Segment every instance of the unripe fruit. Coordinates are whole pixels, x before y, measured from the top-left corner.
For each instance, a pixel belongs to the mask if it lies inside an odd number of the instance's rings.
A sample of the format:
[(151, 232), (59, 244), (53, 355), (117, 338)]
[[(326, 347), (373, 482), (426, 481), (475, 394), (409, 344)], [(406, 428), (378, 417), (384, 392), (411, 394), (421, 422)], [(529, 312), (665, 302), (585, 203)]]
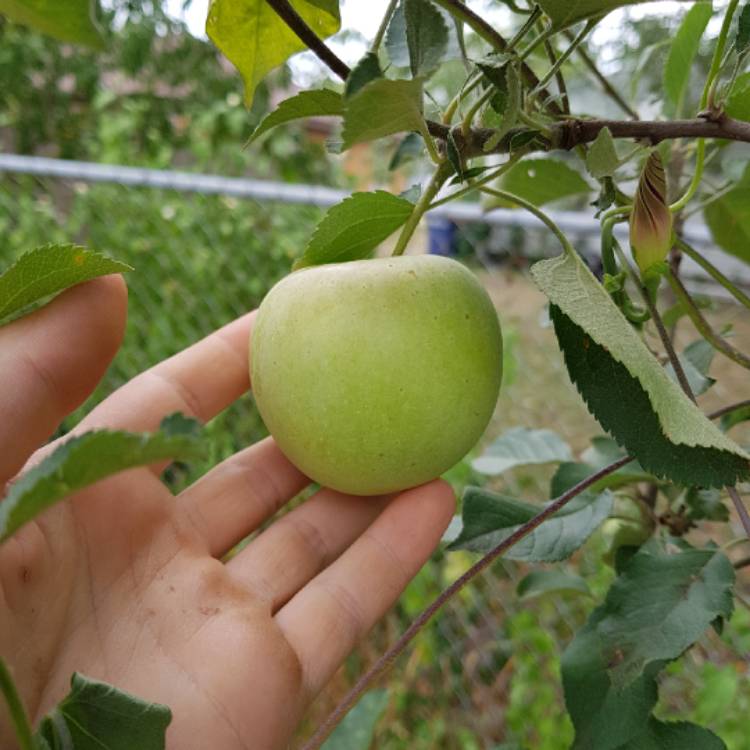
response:
[(435, 256), (407, 256), (315, 266), (295, 272), (278, 283), (261, 303), (251, 342), (251, 379), (256, 402), (266, 425), (287, 457), (310, 478), (325, 486), (356, 495), (375, 495), (399, 490), (429, 481), (451, 467), (471, 449), (486, 427), (497, 401), (502, 371), (502, 340), (498, 319), (490, 299), (471, 272), (453, 260)]

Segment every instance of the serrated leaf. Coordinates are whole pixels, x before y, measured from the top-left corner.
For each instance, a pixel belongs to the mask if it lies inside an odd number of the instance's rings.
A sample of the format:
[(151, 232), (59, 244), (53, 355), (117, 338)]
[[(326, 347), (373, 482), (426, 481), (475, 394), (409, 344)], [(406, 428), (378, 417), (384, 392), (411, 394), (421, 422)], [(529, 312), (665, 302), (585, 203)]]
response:
[(406, 80), (394, 80), (382, 78), (368, 83), (346, 102), (344, 113), (343, 144), (345, 149), (357, 143), (374, 140), (392, 134), (407, 131), (415, 131), (421, 133), (426, 139), (430, 137), (422, 112), (422, 83), (420, 79)]
[(707, 489), (694, 487), (688, 490), (685, 494), (684, 502), (688, 512), (687, 513), (688, 517), (693, 520), (706, 520), (724, 522), (729, 521), (729, 512), (722, 500), (720, 491), (716, 489)]
[(248, 145), (265, 133), (276, 126), (298, 119), (317, 116), (335, 116), (343, 114), (343, 98), (339, 93), (325, 89), (303, 91), (292, 97), (281, 102), (276, 109), (265, 117), (253, 132), (247, 141)]
[(110, 274), (131, 271), (132, 267), (101, 254), (76, 245), (68, 244), (52, 244), (37, 248), (24, 254), (8, 269), (0, 277), (0, 321), (14, 317), (30, 306), (79, 283)]
[(148, 702), (105, 683), (74, 673), (71, 682), (71, 691), (56, 707), (43, 718), (37, 736), (53, 748), (63, 750), (148, 750), (164, 750), (166, 743), (166, 731), (172, 717), (170, 709), (164, 705)]
[(488, 82), (496, 87), (499, 91), (507, 91), (508, 86), (507, 79), (507, 69), (509, 64), (512, 59), (510, 55), (502, 53), (492, 53), (476, 62), (477, 68), (483, 73)]
[(353, 95), (368, 83), (373, 80), (380, 79), (383, 75), (377, 53), (372, 52), (367, 52), (354, 66), (347, 77), (345, 85), (345, 94), (348, 98)]
[(134, 467), (152, 464), (165, 459), (188, 459), (200, 457), (202, 451), (194, 421), (181, 416), (165, 418), (160, 431), (150, 434), (141, 434), (119, 431), (97, 430), (68, 439), (48, 456), (13, 483), (0, 504), (0, 542), (4, 541), (23, 525), (51, 506), (69, 495), (106, 477)]
[[(544, 522), (505, 554), (505, 558), (529, 562), (555, 562), (565, 559), (578, 549), (610, 513), (614, 497), (608, 490), (599, 494), (583, 493), (575, 498), (551, 518)], [(460, 534), (450, 545), (449, 549), (464, 549), (483, 553), (492, 549), (541, 511), (541, 507), (475, 487), (468, 487), (464, 493), (462, 511), (462, 526)]]
[[(745, 171), (743, 176), (734, 188), (718, 199), (708, 204), (704, 209), (704, 216), (714, 240), (722, 249), (743, 261), (750, 264), (750, 165)], [(750, 74), (748, 74), (748, 93), (750, 93)], [(747, 118), (750, 119), (750, 111)]]
[(538, 0), (539, 4), (552, 21), (553, 28), (561, 29), (587, 19), (602, 16), (617, 8), (645, 3), (652, 0)]
[(660, 541), (652, 540), (641, 547), (609, 589), (603, 608), (603, 616), (596, 626), (608, 658), (608, 673), (615, 687), (623, 687), (633, 681), (652, 663), (676, 658), (699, 639), (717, 617), (729, 618), (733, 610), (734, 569), (728, 558), (716, 549), (666, 549)]
[(668, 53), (663, 75), (664, 90), (673, 107), (677, 108), (682, 101), (688, 85), (693, 62), (698, 51), (701, 38), (710, 19), (713, 11), (711, 3), (699, 2), (693, 5), (685, 15), (673, 39)]
[(750, 2), (746, 2), (741, 11), (738, 18), (738, 26), (735, 41), (735, 49), (739, 55), (743, 53), (750, 47)]
[(715, 486), (732, 485), (750, 474), (749, 457), (742, 449), (720, 432), (684, 394), (666, 373), (604, 289), (578, 256), (567, 253), (556, 258), (538, 262), (532, 268), (533, 278), (552, 303), (551, 316), (569, 373), (592, 413), (604, 428), (649, 472), (687, 486)]
[(725, 107), (726, 113), (733, 118), (746, 121), (750, 121), (750, 72), (738, 76), (729, 93)]
[(683, 750), (727, 750), (726, 744), (710, 730), (688, 722), (662, 722), (652, 717), (650, 717), (645, 734), (640, 735), (616, 750)]
[(438, 67), (447, 49), (449, 38), (448, 28), (440, 12), (427, 0), (403, 0), (407, 45), (409, 53), (409, 61), (411, 72), (413, 77), (427, 76)]
[[(716, 617), (731, 612), (734, 572), (728, 559), (715, 549), (701, 550), (686, 546), (666, 549), (659, 540), (651, 540), (633, 555), (611, 587), (603, 605), (596, 609), (562, 655), (562, 672), (566, 704), (577, 732), (572, 750), (641, 750), (653, 726), (651, 713), (657, 701), (656, 677), (668, 660), (675, 658), (698, 639)], [(661, 750), (671, 750), (692, 745), (666, 745)]]
[[(283, 63), (293, 54), (305, 49), (305, 45), (265, 0), (211, 0), (206, 25), (206, 33), (211, 40), (239, 71), (245, 83), (245, 102), (250, 106), (257, 85), (270, 71)], [(324, 38), (336, 33), (340, 29), (339, 0), (290, 0), (290, 4), (319, 37)]]
[(585, 580), (579, 576), (557, 570), (534, 570), (521, 580), (517, 586), (516, 593), (520, 598), (525, 600), (554, 593), (573, 593), (591, 596), (590, 590)]
[(388, 701), (388, 691), (382, 690), (373, 690), (365, 694), (351, 711), (347, 714), (322, 747), (322, 750), (367, 750), (371, 747), (376, 726), (384, 714)]
[(412, 213), (414, 205), (407, 200), (384, 191), (355, 193), (329, 209), (316, 228), (302, 256), (294, 265), (295, 269), (327, 263), (348, 261), (364, 258), (381, 242), (402, 225)]
[(0, 15), (5, 15), (12, 21), (32, 28), (42, 33), (60, 40), (100, 49), (104, 48), (104, 40), (95, 18), (95, 11), (98, 5), (90, 0), (69, 0), (62, 2), (58, 0), (0, 0)]
[[(519, 162), (509, 169), (500, 180), (502, 188), (538, 206), (573, 195), (591, 192), (591, 187), (578, 172), (564, 163), (555, 159), (531, 158)], [(518, 141), (511, 146), (516, 149), (525, 144)], [(492, 205), (500, 205), (496, 200)], [(508, 205), (506, 201), (502, 205)]]
[(498, 475), (516, 466), (552, 463), (572, 460), (570, 446), (554, 432), (546, 429), (533, 430), (523, 427), (516, 427), (509, 430), (492, 442), (472, 464), (472, 468), (484, 474)]
[(588, 172), (596, 179), (601, 179), (605, 177), (610, 177), (614, 174), (620, 163), (612, 136), (609, 128), (605, 127), (600, 130), (595, 140), (590, 146), (586, 156), (586, 164)]

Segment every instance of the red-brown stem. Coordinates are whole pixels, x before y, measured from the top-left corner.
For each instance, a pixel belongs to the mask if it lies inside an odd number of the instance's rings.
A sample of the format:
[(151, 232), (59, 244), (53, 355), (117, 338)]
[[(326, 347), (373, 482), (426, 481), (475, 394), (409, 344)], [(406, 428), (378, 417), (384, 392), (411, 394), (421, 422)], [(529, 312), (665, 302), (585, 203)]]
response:
[(633, 460), (633, 456), (626, 456), (610, 464), (578, 483), (549, 504), (537, 515), (514, 532), (484, 556), (445, 590), (415, 618), (393, 646), (386, 651), (355, 684), (302, 748), (302, 750), (318, 750), (333, 730), (369, 687), (391, 667), (395, 661), (419, 632), (431, 619), (442, 606), (501, 555), (525, 537), (574, 498), (601, 479)]

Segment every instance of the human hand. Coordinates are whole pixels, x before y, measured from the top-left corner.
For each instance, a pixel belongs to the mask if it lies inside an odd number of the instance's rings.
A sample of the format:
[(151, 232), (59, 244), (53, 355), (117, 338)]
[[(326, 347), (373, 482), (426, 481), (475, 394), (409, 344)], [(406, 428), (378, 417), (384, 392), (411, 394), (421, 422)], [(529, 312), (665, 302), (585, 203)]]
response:
[[(158, 467), (130, 470), (98, 483), (49, 509), (0, 547), (0, 652), (10, 665), (29, 714), (35, 722), (67, 693), (74, 670), (171, 708), (174, 717), (167, 734), (168, 747), (181, 750), (234, 749), (272, 750), (286, 746), (303, 712), (359, 640), (390, 607), (436, 546), (454, 510), (451, 488), (439, 481), (387, 498), (354, 498), (324, 489), (274, 523), (225, 564), (221, 558), (309, 483), (269, 438), (232, 456), (176, 497), (160, 482)], [(49, 451), (49, 446), (31, 454), (92, 391), (121, 344), (126, 313), (126, 289), (120, 277), (107, 277), (71, 289), (41, 310), (0, 330), (0, 487)], [(247, 344), (254, 317), (251, 313), (132, 380), (95, 408), (74, 432), (105, 427), (140, 431), (155, 429), (165, 415), (179, 410), (206, 422), (248, 389)], [(0, 709), (0, 747), (15, 747), (8, 719)]]

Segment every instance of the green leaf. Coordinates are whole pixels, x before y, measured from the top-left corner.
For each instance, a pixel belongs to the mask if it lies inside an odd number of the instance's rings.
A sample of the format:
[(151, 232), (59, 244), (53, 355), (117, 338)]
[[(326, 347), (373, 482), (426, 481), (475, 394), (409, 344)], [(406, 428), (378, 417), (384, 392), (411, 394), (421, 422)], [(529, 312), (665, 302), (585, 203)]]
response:
[[(746, 121), (750, 121), (750, 72), (738, 76), (731, 89), (728, 96), (725, 108), (726, 113), (733, 118)], [(745, 10), (749, 7), (748, 5)]]
[(726, 750), (726, 744), (710, 730), (688, 722), (662, 722), (652, 717), (648, 721), (646, 732), (616, 750), (683, 750)]
[[(240, 72), (245, 84), (245, 100), (249, 107), (252, 102), (256, 86), (270, 71), (283, 63), (293, 54), (305, 49), (305, 45), (265, 0), (211, 0), (206, 25), (206, 32), (209, 38)], [(338, 0), (290, 0), (291, 5), (319, 37), (324, 38), (336, 33), (340, 28)]]
[(133, 270), (130, 266), (79, 246), (70, 244), (52, 244), (37, 248), (24, 254), (7, 270), (0, 277), (0, 322), (15, 317), (30, 306), (79, 283), (98, 277)]
[(737, 33), (735, 40), (735, 49), (738, 54), (742, 54), (750, 45), (750, 2), (746, 2), (739, 15)]
[(417, 131), (426, 138), (430, 137), (422, 112), (422, 83), (420, 79), (406, 80), (393, 80), (383, 78), (369, 82), (346, 102), (344, 114), (343, 145), (345, 149), (357, 143), (374, 140), (395, 133), (407, 131)]
[(604, 289), (577, 255), (567, 253), (559, 257), (538, 262), (532, 268), (533, 278), (552, 303), (551, 315), (569, 373), (591, 412), (616, 441), (637, 459), (646, 471), (687, 486), (716, 486), (731, 485), (750, 474), (750, 464), (746, 453), (723, 434), (683, 393), (677, 384), (672, 381)]
[(750, 420), (750, 405), (739, 407), (723, 415), (720, 420), (720, 429), (725, 432), (741, 422)]
[(327, 263), (348, 261), (364, 258), (381, 242), (402, 225), (412, 213), (414, 205), (406, 199), (395, 196), (385, 191), (355, 193), (329, 209), (314, 231), (302, 257), (294, 265), (295, 269)]
[[(517, 163), (504, 174), (501, 180), (502, 188), (538, 206), (573, 195), (591, 192), (591, 187), (578, 172), (564, 163), (555, 159), (531, 158)], [(518, 148), (523, 144), (517, 143), (514, 148)]]
[[(748, 167), (743, 176), (736, 186), (720, 198), (708, 204), (704, 209), (704, 216), (711, 232), (714, 240), (723, 250), (750, 264), (750, 167)], [(750, 78), (748, 78), (748, 92), (750, 95)], [(750, 111), (747, 119), (750, 120)]]
[(32, 28), (42, 33), (60, 40), (99, 49), (104, 49), (104, 40), (96, 21), (95, 14), (98, 4), (89, 0), (0, 0), (0, 15), (5, 15), (12, 21)]
[(248, 140), (247, 145), (271, 129), (281, 124), (308, 117), (321, 116), (335, 116), (343, 114), (343, 98), (339, 93), (325, 89), (304, 91), (292, 97), (281, 102), (275, 110), (267, 115), (253, 132)]
[(353, 95), (371, 81), (382, 77), (383, 75), (377, 53), (372, 52), (368, 52), (361, 58), (351, 70), (346, 80), (345, 87), (345, 96), (349, 97)]
[(394, 170), (411, 160), (420, 157), (424, 151), (424, 142), (421, 136), (417, 133), (409, 133), (401, 140), (392, 157), (388, 167), (389, 170)]
[(400, 2), (392, 16), (387, 28), (385, 40), (385, 46), (390, 61), (392, 65), (398, 68), (405, 68), (410, 66), (410, 57), (407, 39), (404, 3)]
[(449, 37), (448, 28), (440, 12), (427, 0), (403, 0), (407, 43), (411, 72), (413, 77), (426, 76), (433, 72), (439, 65), (444, 56), (448, 46)]
[(571, 460), (571, 450), (567, 443), (555, 433), (547, 429), (533, 430), (522, 427), (515, 427), (506, 432), (490, 444), (479, 457), (472, 462), (472, 468), (484, 474), (498, 475), (516, 466), (551, 463)]
[[(600, 494), (582, 493), (504, 554), (506, 558), (530, 562), (553, 562), (565, 559), (578, 549), (610, 513), (614, 497), (608, 490)], [(492, 549), (539, 513), (543, 508), (475, 487), (468, 487), (463, 495), (462, 526), (459, 536), (450, 544), (450, 549), (465, 549), (483, 553)]]
[[(651, 745), (637, 743), (653, 730), (651, 712), (657, 701), (656, 677), (667, 661), (676, 658), (698, 639), (716, 617), (728, 616), (732, 609), (732, 588), (735, 576), (730, 561), (716, 549), (700, 550), (687, 546), (666, 548), (659, 540), (651, 540), (633, 555), (611, 587), (602, 606), (596, 609), (562, 655), (562, 672), (566, 704), (576, 730), (574, 750), (640, 750)], [(659, 750), (676, 750), (693, 745), (665, 744)]]
[(376, 726), (384, 714), (388, 701), (388, 691), (382, 690), (372, 690), (364, 695), (353, 709), (349, 712), (324, 744), (321, 750), (370, 750), (372, 743)]
[(144, 750), (164, 750), (166, 741), (165, 735), (172, 718), (170, 709), (166, 706), (145, 701), (105, 683), (74, 673), (71, 680), (71, 691), (58, 705), (43, 718), (37, 736), (42, 738), (52, 748), (63, 750)]
[[(550, 494), (553, 498), (558, 496), (601, 469), (601, 466), (593, 466), (586, 462), (566, 462), (559, 465), (550, 483)], [(635, 460), (591, 485), (591, 491), (600, 491), (604, 489), (614, 489), (634, 483), (653, 480), (653, 476), (644, 471)]]
[(585, 580), (579, 576), (557, 570), (534, 570), (521, 580), (517, 586), (516, 592), (519, 597), (525, 600), (553, 593), (576, 593), (591, 596), (590, 590)]
[(169, 458), (189, 459), (199, 457), (202, 453), (196, 422), (181, 415), (173, 415), (163, 420), (160, 431), (152, 434), (142, 434), (103, 430), (89, 432), (66, 440), (48, 456), (13, 483), (0, 505), (0, 542), (4, 541), (23, 525), (45, 510), (65, 497), (108, 476), (134, 467), (147, 465)]
[(596, 179), (600, 179), (613, 175), (620, 163), (615, 147), (614, 140), (608, 127), (606, 127), (600, 130), (596, 138), (589, 148), (586, 157), (586, 164), (588, 172)]
[[(699, 339), (688, 346), (678, 358), (682, 366), (691, 389), (696, 396), (704, 393), (714, 385), (716, 380), (707, 375), (716, 350), (705, 339)], [(669, 362), (665, 368), (670, 377), (676, 382), (678, 381), (674, 368)]]
[(681, 104), (689, 82), (693, 62), (698, 51), (701, 38), (712, 15), (713, 11), (711, 3), (699, 2), (689, 9), (674, 37), (668, 53), (663, 76), (664, 88), (667, 98), (676, 109)]
[(552, 21), (554, 29), (561, 29), (583, 20), (606, 14), (615, 9), (621, 7), (649, 2), (651, 0), (538, 0), (539, 4)]
[(687, 516), (693, 520), (708, 520), (712, 521), (725, 522), (729, 520), (729, 513), (727, 508), (722, 501), (721, 494), (718, 489), (706, 489), (694, 487), (687, 490), (685, 494), (684, 502), (688, 511)]

